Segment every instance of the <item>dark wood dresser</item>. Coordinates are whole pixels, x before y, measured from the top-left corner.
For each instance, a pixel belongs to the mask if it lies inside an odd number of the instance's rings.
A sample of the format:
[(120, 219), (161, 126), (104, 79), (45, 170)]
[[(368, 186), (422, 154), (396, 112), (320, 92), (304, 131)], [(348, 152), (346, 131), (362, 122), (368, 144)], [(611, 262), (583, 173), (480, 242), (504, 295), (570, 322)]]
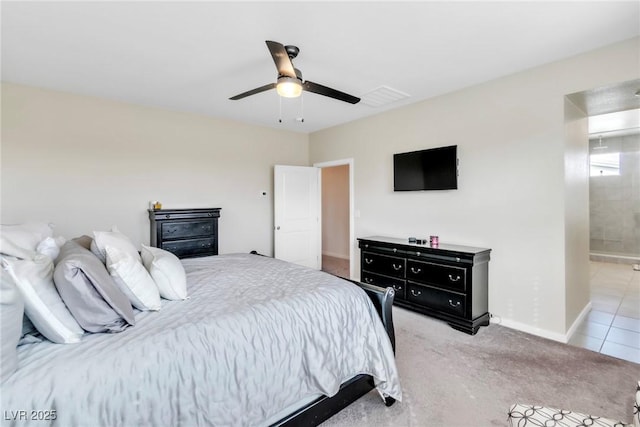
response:
[(173, 253), (180, 258), (185, 258), (218, 255), (218, 220), (221, 208), (201, 208), (199, 209), (173, 209), (149, 210), (150, 228), (150, 244)]
[(489, 325), (488, 300), (488, 265), (491, 249), (444, 244), (432, 247), (428, 244), (410, 243), (404, 239), (376, 236), (358, 239), (361, 252), (361, 282), (385, 288), (392, 287), (396, 290), (394, 304), (446, 321), (454, 328), (473, 335), (477, 332), (480, 326)]

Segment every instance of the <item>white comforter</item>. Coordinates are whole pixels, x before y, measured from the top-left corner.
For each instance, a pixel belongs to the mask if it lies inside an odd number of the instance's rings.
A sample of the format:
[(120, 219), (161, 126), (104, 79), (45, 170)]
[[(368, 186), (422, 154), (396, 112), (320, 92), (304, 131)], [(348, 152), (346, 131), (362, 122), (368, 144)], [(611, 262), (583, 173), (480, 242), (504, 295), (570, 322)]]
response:
[(141, 312), (136, 315), (137, 325), (117, 334), (86, 334), (80, 344), (59, 345), (47, 341), (19, 346), (20, 365), (17, 372), (1, 387), (2, 425), (42, 426), (48, 423), (40, 419), (54, 411), (55, 419), (51, 424), (65, 426), (252, 426), (261, 425), (275, 414), (306, 397), (320, 393), (333, 396), (338, 390), (341, 382), (362, 372), (374, 376), (379, 391), (401, 400), (401, 391), (391, 345), (375, 310), (366, 294), (355, 285), (327, 274), (269, 258), (252, 255), (235, 254), (183, 260), (188, 279), (190, 298), (184, 301), (163, 301), (160, 312)]

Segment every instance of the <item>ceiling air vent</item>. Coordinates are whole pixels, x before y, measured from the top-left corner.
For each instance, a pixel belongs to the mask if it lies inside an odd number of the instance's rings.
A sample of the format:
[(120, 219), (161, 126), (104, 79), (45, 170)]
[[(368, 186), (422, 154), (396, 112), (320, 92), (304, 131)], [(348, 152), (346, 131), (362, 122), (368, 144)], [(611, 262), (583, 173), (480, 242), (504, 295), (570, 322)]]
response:
[(371, 91), (366, 93), (361, 96), (361, 103), (362, 103), (371, 107), (381, 107), (410, 97), (410, 95), (387, 86), (381, 86)]

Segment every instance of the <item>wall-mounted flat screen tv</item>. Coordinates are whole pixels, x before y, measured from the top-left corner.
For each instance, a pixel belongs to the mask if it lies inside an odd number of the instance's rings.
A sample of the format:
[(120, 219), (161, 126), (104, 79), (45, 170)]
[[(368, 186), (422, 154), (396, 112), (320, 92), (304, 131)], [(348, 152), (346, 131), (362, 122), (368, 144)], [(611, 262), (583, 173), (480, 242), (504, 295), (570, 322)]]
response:
[(394, 154), (393, 164), (394, 168), (394, 191), (413, 191), (436, 190), (446, 190), (457, 189), (458, 166), (457, 151), (457, 145), (449, 146), (404, 153)]

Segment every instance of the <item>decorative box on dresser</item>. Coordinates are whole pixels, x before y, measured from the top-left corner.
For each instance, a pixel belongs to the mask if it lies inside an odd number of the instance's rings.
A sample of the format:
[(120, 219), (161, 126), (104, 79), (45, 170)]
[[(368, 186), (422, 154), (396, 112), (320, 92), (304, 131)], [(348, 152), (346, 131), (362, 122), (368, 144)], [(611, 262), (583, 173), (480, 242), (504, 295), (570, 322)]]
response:
[(200, 208), (198, 209), (171, 209), (149, 210), (150, 228), (150, 240), (151, 246), (158, 247), (174, 253), (179, 258), (185, 258), (218, 255), (218, 220), (221, 208)]
[(426, 244), (410, 243), (404, 239), (377, 236), (358, 239), (361, 252), (361, 282), (385, 288), (392, 287), (396, 290), (394, 304), (446, 321), (454, 328), (473, 335), (477, 332), (480, 326), (489, 325), (488, 300), (488, 265), (491, 249), (446, 244), (440, 243), (436, 248)]

